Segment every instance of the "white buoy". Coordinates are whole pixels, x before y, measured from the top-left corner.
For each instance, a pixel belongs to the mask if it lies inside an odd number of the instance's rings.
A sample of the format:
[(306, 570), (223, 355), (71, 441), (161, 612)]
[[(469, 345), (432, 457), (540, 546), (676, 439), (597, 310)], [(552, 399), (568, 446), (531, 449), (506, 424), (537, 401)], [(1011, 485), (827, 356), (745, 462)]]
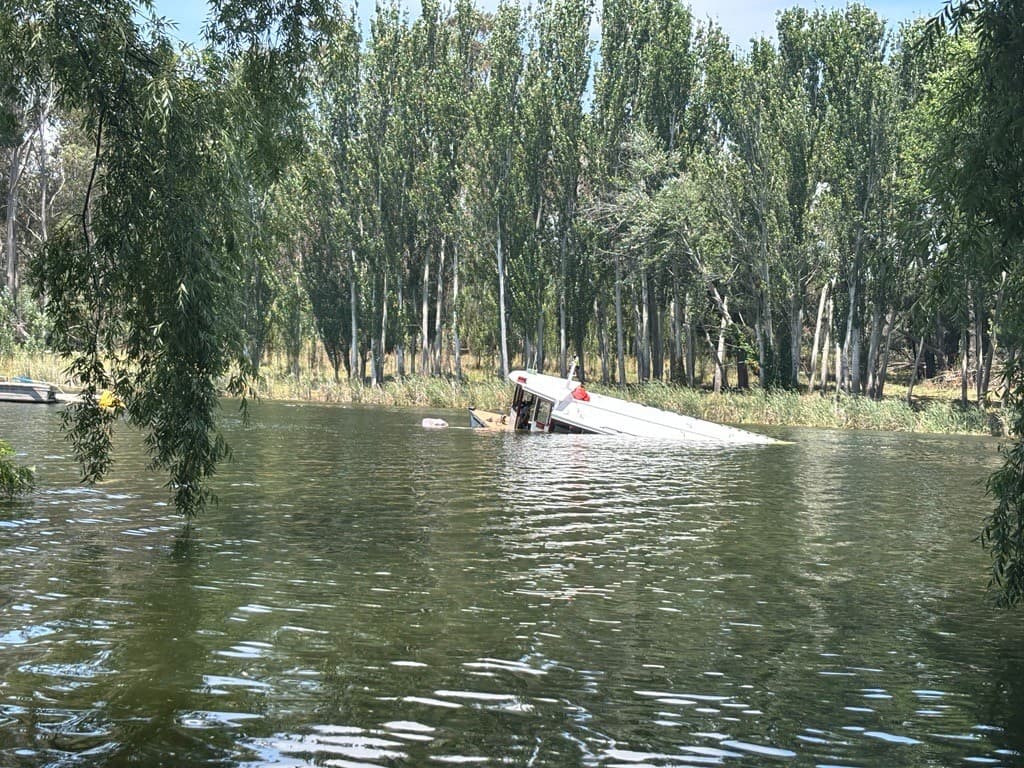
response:
[(423, 428), (432, 429), (443, 429), (449, 426), (445, 420), (438, 418), (424, 418), (421, 424)]

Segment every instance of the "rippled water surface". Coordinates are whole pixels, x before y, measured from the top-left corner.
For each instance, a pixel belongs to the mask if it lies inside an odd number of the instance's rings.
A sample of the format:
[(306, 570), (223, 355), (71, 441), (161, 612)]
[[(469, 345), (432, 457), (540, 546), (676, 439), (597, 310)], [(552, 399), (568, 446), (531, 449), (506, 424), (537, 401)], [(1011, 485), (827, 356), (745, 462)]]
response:
[(221, 504), (187, 529), (168, 506), (162, 478), (147, 469), (137, 436), (122, 429), (114, 474), (97, 488), (82, 487), (59, 431), (59, 411), (47, 407), (0, 404), (0, 431), (38, 471), (40, 486), (32, 500), (0, 503), (0, 766), (419, 766), (423, 765), (622, 766), (885, 766), (1024, 765), (1024, 613), (995, 613), (984, 597), (986, 559), (973, 541), (987, 506), (982, 483), (997, 461), (994, 440), (805, 430), (776, 432), (793, 444), (715, 449), (584, 436), (523, 436), (420, 429), (423, 415), (441, 415), (462, 424), (462, 414), (263, 404), (248, 425), (226, 421), (236, 460), (216, 480)]

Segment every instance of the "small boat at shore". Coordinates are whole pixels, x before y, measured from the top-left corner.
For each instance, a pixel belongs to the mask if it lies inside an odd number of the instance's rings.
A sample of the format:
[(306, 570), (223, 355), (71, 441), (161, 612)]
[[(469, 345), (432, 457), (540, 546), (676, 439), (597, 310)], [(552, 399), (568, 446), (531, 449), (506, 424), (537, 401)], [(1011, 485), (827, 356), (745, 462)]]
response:
[(516, 370), (507, 376), (515, 386), (510, 413), (504, 414), (469, 408), (471, 426), (482, 429), (558, 433), (583, 433), (609, 435), (624, 435), (661, 439), (675, 439), (708, 443), (741, 444), (768, 444), (780, 442), (768, 436), (627, 401), (607, 395), (588, 392), (582, 384), (571, 377), (566, 379), (530, 371)]
[(59, 402), (57, 388), (50, 383), (31, 379), (26, 377), (19, 376), (10, 378), (4, 377), (0, 379), (0, 401), (34, 403), (55, 404)]

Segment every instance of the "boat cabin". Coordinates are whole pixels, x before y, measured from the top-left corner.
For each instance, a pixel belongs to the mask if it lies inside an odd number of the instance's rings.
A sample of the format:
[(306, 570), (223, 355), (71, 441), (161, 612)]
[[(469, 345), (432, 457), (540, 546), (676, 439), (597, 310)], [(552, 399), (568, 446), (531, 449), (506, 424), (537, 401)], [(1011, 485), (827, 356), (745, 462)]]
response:
[(513, 429), (517, 431), (637, 436), (649, 438), (681, 439), (695, 442), (744, 444), (777, 442), (772, 437), (627, 401), (604, 394), (588, 392), (582, 383), (570, 376), (563, 378), (526, 370), (514, 370), (507, 377), (515, 386), (509, 415), (481, 413), (470, 409), (471, 424), (492, 429)]
[(588, 431), (560, 420), (553, 414), (555, 407), (555, 399), (526, 389), (526, 376), (517, 377), (511, 405), (511, 416), (514, 420), (514, 429), (521, 431), (580, 434)]

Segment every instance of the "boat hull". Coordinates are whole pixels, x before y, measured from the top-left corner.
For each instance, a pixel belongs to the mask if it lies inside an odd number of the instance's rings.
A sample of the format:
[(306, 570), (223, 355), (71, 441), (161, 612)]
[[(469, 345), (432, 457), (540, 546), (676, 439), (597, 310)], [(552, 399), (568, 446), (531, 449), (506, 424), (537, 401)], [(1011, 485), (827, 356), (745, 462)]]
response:
[(481, 429), (493, 431), (507, 431), (513, 429), (507, 414), (483, 410), (470, 407), (469, 412), (470, 426), (475, 429)]
[(43, 382), (10, 380), (12, 381), (0, 381), (0, 401), (30, 403), (53, 404), (58, 402), (56, 389), (53, 385)]
[(528, 407), (533, 409), (529, 424), (530, 431), (566, 431), (612, 435), (624, 435), (657, 439), (672, 439), (715, 444), (768, 444), (779, 442), (765, 435), (711, 422), (597, 393), (590, 393), (577, 381), (526, 371), (512, 371), (508, 378), (518, 387), (514, 403), (530, 401)]

